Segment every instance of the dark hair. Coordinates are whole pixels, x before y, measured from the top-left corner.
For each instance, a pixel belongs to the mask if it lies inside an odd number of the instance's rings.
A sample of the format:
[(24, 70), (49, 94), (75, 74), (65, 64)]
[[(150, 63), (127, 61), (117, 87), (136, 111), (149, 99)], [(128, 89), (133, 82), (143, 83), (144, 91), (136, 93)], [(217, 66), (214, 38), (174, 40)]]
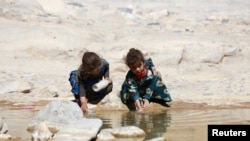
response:
[(96, 53), (92, 52), (85, 52), (83, 55), (82, 59), (82, 63), (80, 67), (80, 70), (85, 72), (88, 73), (92, 71), (101, 66), (101, 59)]
[(144, 56), (143, 55), (141, 51), (137, 49), (133, 48), (131, 48), (127, 54), (125, 61), (125, 62), (128, 67), (134, 66), (133, 65), (139, 61), (145, 62)]

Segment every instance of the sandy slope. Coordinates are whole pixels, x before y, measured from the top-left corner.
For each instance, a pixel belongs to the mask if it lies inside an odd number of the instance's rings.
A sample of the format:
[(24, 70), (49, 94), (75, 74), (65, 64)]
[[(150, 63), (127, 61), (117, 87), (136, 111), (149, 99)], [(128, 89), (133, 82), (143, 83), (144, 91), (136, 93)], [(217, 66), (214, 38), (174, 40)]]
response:
[[(146, 56), (152, 58), (157, 69), (161, 72), (175, 103), (182, 102), (215, 105), (235, 105), (246, 106), (250, 99), (250, 69), (249, 65), (250, 55), (249, 41), (250, 27), (250, 2), (246, 0), (229, 1), (225, 0), (214, 1), (202, 0), (172, 0), (168, 1), (160, 0), (155, 1), (149, 0), (112, 1), (92, 0), (85, 1), (79, 0), (56, 0), (52, 2), (48, 0), (27, 0), (23, 1), (5, 0), (0, 2), (0, 52), (1, 56), (0, 65), (0, 96), (2, 100), (12, 100), (16, 102), (34, 101), (44, 99), (71, 99), (70, 86), (68, 80), (69, 72), (80, 64), (81, 56), (85, 50), (94, 51), (110, 61), (111, 73), (114, 83), (114, 91), (100, 104), (105, 107), (118, 107), (122, 105), (118, 96), (121, 84), (128, 69), (124, 64), (123, 59), (129, 48), (134, 47), (142, 50)], [(30, 89), (29, 93), (21, 93), (26, 89)], [(56, 94), (59, 98), (53, 98)]]

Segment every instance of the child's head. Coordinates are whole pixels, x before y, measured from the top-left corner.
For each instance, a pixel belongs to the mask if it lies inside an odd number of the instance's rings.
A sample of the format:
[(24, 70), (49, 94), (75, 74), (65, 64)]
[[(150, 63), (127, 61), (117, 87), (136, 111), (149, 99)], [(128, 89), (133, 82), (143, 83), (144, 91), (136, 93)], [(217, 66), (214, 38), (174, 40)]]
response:
[(145, 61), (144, 57), (141, 51), (137, 49), (133, 48), (131, 48), (127, 54), (126, 59), (125, 61), (127, 65), (134, 74), (139, 73), (143, 70), (141, 69), (144, 69)]
[(102, 62), (101, 63), (101, 59), (96, 53), (92, 52), (85, 52), (83, 55), (82, 59), (82, 63), (80, 67), (80, 70), (85, 72), (86, 73), (90, 75), (97, 75), (101, 66)]

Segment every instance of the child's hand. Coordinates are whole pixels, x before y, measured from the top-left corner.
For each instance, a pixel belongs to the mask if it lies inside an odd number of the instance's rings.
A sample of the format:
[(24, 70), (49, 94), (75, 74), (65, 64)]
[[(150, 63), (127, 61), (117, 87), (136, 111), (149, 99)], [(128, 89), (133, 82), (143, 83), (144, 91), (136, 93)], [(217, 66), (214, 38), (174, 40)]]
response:
[(148, 100), (144, 98), (143, 101), (143, 107), (149, 107), (149, 101)]
[(138, 112), (143, 112), (143, 110), (141, 106), (140, 100), (138, 99), (137, 99), (134, 104), (135, 104), (136, 110)]
[(153, 74), (156, 75), (161, 78), (162, 76), (160, 72), (155, 69), (153, 69)]
[(112, 79), (108, 77), (104, 78), (109, 81), (110, 85), (112, 83)]
[(81, 106), (82, 111), (85, 112), (87, 111), (87, 107), (88, 108), (86, 103), (83, 103)]

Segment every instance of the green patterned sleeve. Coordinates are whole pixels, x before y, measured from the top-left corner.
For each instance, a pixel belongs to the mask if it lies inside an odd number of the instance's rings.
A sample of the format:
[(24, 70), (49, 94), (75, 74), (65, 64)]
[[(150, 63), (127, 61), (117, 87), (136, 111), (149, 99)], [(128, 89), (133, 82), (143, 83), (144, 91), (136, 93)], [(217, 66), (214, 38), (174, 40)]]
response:
[(129, 72), (126, 77), (126, 79), (123, 84), (122, 89), (122, 101), (125, 102), (125, 99), (132, 98), (132, 100), (136, 100), (140, 98), (139, 96), (138, 87), (136, 82), (131, 73), (132, 72)]
[(154, 68), (155, 70), (155, 67), (151, 58), (147, 58), (149, 59), (146, 59), (145, 63), (146, 63), (147, 68), (152, 71)]
[(127, 85), (128, 85), (128, 89), (129, 93), (133, 94), (131, 96), (134, 101), (140, 98), (138, 90), (138, 87), (135, 81), (133, 80), (135, 79), (130, 79), (126, 82), (128, 82)]

